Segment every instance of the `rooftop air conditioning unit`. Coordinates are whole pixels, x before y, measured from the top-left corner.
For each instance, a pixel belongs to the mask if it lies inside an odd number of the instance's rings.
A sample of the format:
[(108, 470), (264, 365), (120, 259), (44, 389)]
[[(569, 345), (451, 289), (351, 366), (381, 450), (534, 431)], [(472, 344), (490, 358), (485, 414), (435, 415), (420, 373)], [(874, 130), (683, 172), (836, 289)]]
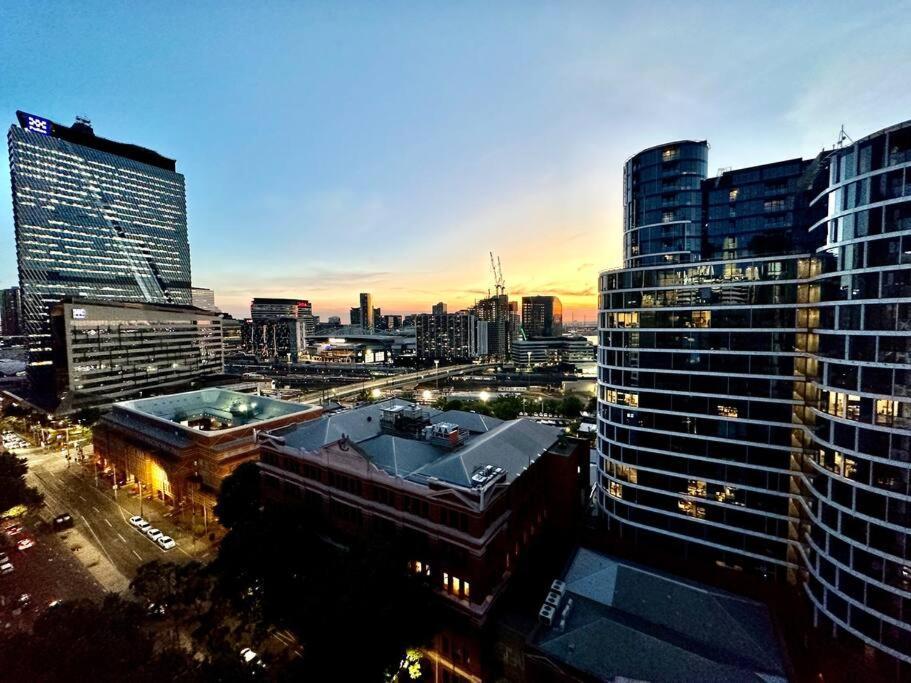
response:
[(555, 613), (555, 609), (551, 606), (546, 604), (541, 607), (539, 614), (539, 619), (548, 626), (552, 626), (554, 621)]
[(562, 596), (561, 594), (553, 592), (549, 592), (545, 599), (545, 604), (553, 606), (554, 608), (558, 608), (560, 604)]
[(561, 580), (555, 579), (551, 585), (550, 590), (561, 595), (565, 592), (566, 586), (565, 582)]

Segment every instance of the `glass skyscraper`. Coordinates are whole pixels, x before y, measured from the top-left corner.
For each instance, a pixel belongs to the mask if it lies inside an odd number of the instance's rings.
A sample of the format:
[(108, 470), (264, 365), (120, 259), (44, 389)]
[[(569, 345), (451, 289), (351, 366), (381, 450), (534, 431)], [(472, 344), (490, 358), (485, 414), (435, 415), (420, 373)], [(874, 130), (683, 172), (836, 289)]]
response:
[(175, 171), (175, 162), (145, 148), (97, 137), (88, 122), (79, 118), (71, 128), (25, 112), (17, 112), (18, 125), (11, 126), (8, 135), (16, 242), (24, 328), (29, 349), (29, 367), (33, 382), (44, 383), (52, 366), (48, 308), (67, 295), (92, 299), (187, 305), (192, 303), (189, 246), (187, 232), (184, 176)]
[(795, 159), (705, 177), (707, 144), (685, 140), (648, 149), (626, 162), (624, 178), (624, 268), (601, 273), (599, 284), (599, 502), (610, 529), (624, 538), (684, 558), (802, 584), (810, 597), (817, 623), (837, 634), (848, 633), (880, 652), (911, 663), (911, 545), (908, 541), (911, 419), (911, 163), (911, 122), (807, 160)]

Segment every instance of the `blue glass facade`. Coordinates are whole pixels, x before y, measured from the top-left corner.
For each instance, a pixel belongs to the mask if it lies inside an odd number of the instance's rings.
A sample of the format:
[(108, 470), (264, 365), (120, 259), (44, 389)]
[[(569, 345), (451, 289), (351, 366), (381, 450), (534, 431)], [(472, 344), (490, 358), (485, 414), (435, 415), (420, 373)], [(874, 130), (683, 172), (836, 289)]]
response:
[[(911, 125), (907, 122), (809, 160), (794, 159), (725, 173), (691, 186), (708, 161), (698, 156), (705, 143), (672, 143), (647, 150), (626, 163), (624, 205), (624, 268), (602, 273), (599, 282), (599, 403), (597, 448), (600, 454), (598, 498), (610, 530), (626, 539), (664, 549), (668, 554), (804, 585), (818, 625), (893, 662), (911, 663), (911, 332)], [(675, 153), (690, 161), (689, 175), (677, 177), (665, 165)], [(661, 192), (664, 180), (687, 187), (675, 194)]]
[(628, 267), (687, 261), (698, 257), (700, 246), (702, 203), (700, 184), (707, 174), (708, 142), (678, 141), (643, 151), (628, 160), (624, 167), (624, 260)]
[(8, 136), (18, 266), (25, 332), (29, 349), (29, 371), (35, 385), (47, 385), (52, 364), (48, 308), (68, 295), (94, 299), (188, 305), (192, 303), (189, 246), (187, 232), (184, 177), (174, 170), (174, 162), (146, 149), (98, 138), (84, 121), (68, 127), (19, 112), (20, 126), (11, 126)]

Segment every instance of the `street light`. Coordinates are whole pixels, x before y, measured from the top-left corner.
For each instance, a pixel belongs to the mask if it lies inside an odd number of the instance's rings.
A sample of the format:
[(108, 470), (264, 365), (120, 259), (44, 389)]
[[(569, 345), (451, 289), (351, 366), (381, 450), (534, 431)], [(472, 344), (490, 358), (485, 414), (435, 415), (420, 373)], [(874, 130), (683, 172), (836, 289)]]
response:
[(481, 401), (486, 403), (490, 398), (490, 394), (486, 391), (481, 391), (479, 395), (479, 398)]

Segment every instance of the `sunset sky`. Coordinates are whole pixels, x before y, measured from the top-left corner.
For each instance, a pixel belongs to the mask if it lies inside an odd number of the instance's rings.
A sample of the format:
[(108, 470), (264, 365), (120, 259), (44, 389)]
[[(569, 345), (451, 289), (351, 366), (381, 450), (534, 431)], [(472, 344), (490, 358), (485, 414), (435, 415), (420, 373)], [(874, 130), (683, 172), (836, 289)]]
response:
[[(4, 2), (0, 8), (0, 112), (7, 127), (19, 108), (69, 125), (76, 114), (91, 117), (97, 134), (149, 147), (176, 159), (186, 181), (194, 285), (214, 288), (218, 305), (237, 316), (248, 315), (251, 296), (299, 296), (314, 301), (316, 314), (343, 316), (365, 290), (386, 313), (421, 312), (440, 299), (452, 309), (467, 305), (492, 287), (488, 251), (499, 254), (510, 295), (558, 294), (567, 317), (594, 317), (597, 272), (620, 264), (622, 162), (641, 148), (678, 138), (709, 139), (711, 171), (815, 154), (833, 143), (842, 123), (854, 138), (911, 117), (909, 2), (840, 2), (794, 3), (437, 2), (282, 2), (248, 3)], [(17, 285), (11, 205), (7, 188), (0, 203), (0, 286)], [(0, 165), (0, 185), (10, 188), (6, 158)]]

